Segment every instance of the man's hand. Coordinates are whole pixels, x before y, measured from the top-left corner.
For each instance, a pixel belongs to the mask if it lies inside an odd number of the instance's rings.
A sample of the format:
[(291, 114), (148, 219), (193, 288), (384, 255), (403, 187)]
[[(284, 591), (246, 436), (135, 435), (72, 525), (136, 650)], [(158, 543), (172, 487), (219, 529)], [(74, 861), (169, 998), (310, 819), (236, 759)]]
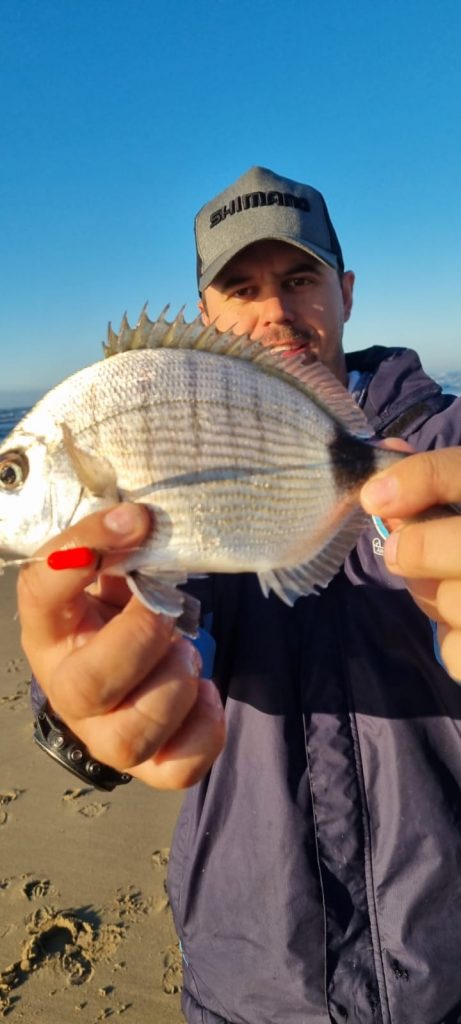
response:
[(384, 544), (385, 560), (390, 572), (403, 576), (412, 595), (424, 612), (438, 623), (438, 635), (441, 654), (448, 672), (456, 681), (461, 681), (461, 517), (455, 514), (447, 516), (445, 507), (440, 518), (430, 518), (426, 521), (409, 521), (437, 505), (455, 504), (461, 502), (461, 447), (412, 455), (372, 478), (362, 489), (361, 498), (364, 509), (371, 514), (381, 516), (394, 530)]
[[(152, 613), (133, 597), (123, 579), (102, 574), (96, 581), (97, 554), (90, 568), (53, 571), (45, 561), (29, 564), (19, 575), (18, 596), (23, 648), (33, 671), (51, 705), (96, 758), (157, 788), (181, 788), (191, 785), (206, 773), (224, 744), (223, 710), (217, 690), (209, 680), (200, 679), (200, 658), (194, 646), (174, 630), (174, 619)], [(104, 563), (123, 560), (122, 549), (142, 544), (153, 528), (149, 513), (142, 505), (122, 504), (109, 511), (91, 515), (43, 547), (39, 553), (45, 555), (64, 546), (86, 546), (97, 552), (110, 552)]]

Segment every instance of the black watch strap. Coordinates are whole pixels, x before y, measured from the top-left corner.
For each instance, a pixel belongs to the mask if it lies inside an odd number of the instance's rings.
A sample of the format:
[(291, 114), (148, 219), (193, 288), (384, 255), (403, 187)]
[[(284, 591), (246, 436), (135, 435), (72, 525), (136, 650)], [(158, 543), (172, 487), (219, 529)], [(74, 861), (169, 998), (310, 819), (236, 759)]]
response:
[(111, 791), (118, 785), (124, 785), (132, 780), (132, 776), (127, 773), (121, 773), (107, 765), (95, 759), (81, 741), (70, 729), (52, 710), (47, 701), (39, 710), (34, 723), (34, 739), (38, 746), (64, 767), (81, 780), (100, 790)]

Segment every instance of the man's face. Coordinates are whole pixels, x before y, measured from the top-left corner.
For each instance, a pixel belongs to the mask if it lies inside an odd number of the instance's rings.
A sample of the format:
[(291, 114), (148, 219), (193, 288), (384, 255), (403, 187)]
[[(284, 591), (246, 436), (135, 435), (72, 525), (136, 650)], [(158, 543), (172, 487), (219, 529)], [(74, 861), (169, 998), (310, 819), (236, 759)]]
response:
[(231, 328), (237, 335), (245, 334), (267, 346), (275, 346), (287, 351), (302, 351), (308, 363), (318, 358), (345, 384), (347, 379), (342, 342), (343, 327), (351, 312), (354, 276), (349, 270), (340, 282), (337, 272), (296, 247), (282, 242), (266, 240), (251, 244), (230, 261), (205, 291), (199, 306), (204, 324), (215, 323), (220, 332)]

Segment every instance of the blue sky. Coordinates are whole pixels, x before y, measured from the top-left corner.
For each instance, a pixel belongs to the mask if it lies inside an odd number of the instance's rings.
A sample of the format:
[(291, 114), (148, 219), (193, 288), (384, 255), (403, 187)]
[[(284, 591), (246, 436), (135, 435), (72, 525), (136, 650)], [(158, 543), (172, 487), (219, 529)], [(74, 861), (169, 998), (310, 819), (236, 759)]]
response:
[(265, 0), (170, 0), (162, 6), (150, 0), (0, 0), (0, 209), (2, 242), (0, 256), (0, 403), (34, 389), (43, 391), (73, 371), (99, 358), (108, 319), (117, 326), (125, 309), (133, 322), (147, 299), (152, 317), (169, 301), (174, 312), (186, 302), (188, 319), (195, 315), (196, 291), (192, 222), (197, 208), (256, 162), (323, 190), (349, 266), (357, 273), (355, 310), (345, 333), (345, 349), (362, 348), (372, 343), (413, 345), (429, 369), (461, 369), (459, 300), (461, 273), (461, 70), (461, 3), (449, 0), (437, 5), (420, 0), (337, 2), (333, 0)]

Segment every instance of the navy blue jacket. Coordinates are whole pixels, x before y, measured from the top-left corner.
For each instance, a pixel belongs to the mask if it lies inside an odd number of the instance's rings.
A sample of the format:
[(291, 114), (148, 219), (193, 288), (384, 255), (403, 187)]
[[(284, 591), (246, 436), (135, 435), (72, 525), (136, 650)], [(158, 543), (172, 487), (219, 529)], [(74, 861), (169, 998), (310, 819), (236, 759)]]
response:
[[(169, 868), (169, 892), (184, 959), (183, 1009), (189, 1024), (454, 1024), (461, 1021), (461, 689), (435, 660), (431, 627), (397, 578), (389, 576), (384, 566), (381, 541), (371, 521), (343, 570), (319, 597), (302, 598), (290, 609), (273, 594), (265, 600), (254, 575), (214, 576), (202, 583), (205, 612), (212, 612), (216, 642), (215, 677), (226, 706), (227, 745), (205, 780), (187, 792), (175, 833)], [(348, 368), (360, 370), (359, 398), (377, 433), (404, 436), (419, 450), (461, 443), (461, 401), (445, 395), (424, 373), (416, 355), (408, 350), (375, 348), (348, 356)]]

